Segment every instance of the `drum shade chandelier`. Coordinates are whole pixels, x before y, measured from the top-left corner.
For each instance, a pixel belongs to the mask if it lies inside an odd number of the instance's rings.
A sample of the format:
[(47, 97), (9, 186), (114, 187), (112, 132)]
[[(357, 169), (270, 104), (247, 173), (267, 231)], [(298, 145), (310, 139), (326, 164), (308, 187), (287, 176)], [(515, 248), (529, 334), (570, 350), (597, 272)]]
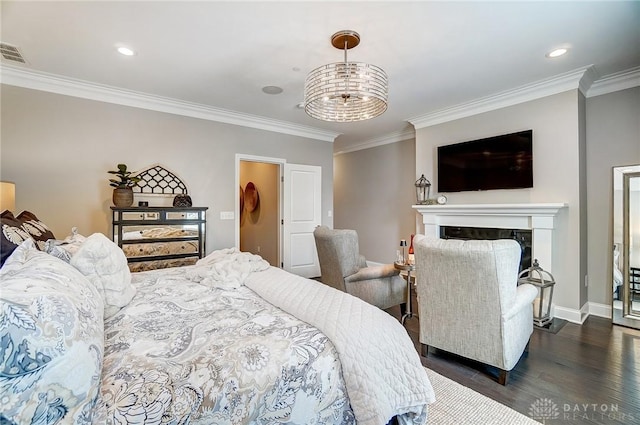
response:
[(331, 43), (335, 48), (344, 50), (344, 62), (328, 64), (312, 70), (307, 77), (305, 84), (304, 97), (304, 104), (305, 112), (310, 116), (320, 120), (332, 122), (352, 122), (370, 119), (380, 115), (387, 110), (388, 84), (388, 77), (384, 70), (375, 65), (357, 62), (347, 62), (347, 51), (359, 45), (360, 37), (356, 31), (344, 30), (336, 33), (331, 38)]

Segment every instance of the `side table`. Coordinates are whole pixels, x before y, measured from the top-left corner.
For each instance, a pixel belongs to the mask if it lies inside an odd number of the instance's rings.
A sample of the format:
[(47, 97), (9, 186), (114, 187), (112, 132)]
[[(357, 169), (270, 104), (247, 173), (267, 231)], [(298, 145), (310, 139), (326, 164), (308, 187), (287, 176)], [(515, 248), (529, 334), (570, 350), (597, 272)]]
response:
[(408, 318), (415, 317), (412, 310), (411, 285), (411, 274), (415, 269), (415, 264), (406, 264), (394, 262), (394, 267), (396, 270), (405, 271), (408, 273), (406, 278), (407, 282), (407, 289), (406, 312), (402, 315), (401, 322), (403, 325)]

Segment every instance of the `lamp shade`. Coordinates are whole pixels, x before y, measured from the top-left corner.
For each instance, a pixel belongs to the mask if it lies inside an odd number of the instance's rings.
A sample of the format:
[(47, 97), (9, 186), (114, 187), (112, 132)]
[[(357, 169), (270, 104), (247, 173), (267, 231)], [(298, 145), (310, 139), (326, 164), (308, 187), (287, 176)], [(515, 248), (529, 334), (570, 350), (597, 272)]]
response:
[(5, 210), (14, 211), (15, 209), (15, 184), (12, 182), (1, 181), (0, 184), (0, 212)]

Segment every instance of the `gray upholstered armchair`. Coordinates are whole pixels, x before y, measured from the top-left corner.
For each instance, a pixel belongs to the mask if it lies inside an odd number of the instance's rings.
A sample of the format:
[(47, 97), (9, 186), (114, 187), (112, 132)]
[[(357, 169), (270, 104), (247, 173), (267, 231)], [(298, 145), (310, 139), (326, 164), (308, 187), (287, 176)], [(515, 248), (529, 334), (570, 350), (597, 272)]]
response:
[(340, 229), (342, 230), (331, 229), (325, 226), (319, 226), (313, 231), (321, 270), (321, 281), (326, 284), (342, 291), (346, 292), (382, 309), (405, 303), (406, 299), (406, 283), (392, 264), (367, 267), (365, 259), (359, 252), (358, 236), (355, 230)]
[(533, 330), (533, 301), (537, 295), (536, 287), (528, 284), (517, 285), (521, 248), (515, 240), (448, 240), (417, 235), (414, 239), (418, 304), (420, 323), (420, 340), (423, 356), (427, 355), (428, 345), (499, 368), (498, 382), (505, 385), (508, 378), (508, 373), (516, 364), (525, 350)]

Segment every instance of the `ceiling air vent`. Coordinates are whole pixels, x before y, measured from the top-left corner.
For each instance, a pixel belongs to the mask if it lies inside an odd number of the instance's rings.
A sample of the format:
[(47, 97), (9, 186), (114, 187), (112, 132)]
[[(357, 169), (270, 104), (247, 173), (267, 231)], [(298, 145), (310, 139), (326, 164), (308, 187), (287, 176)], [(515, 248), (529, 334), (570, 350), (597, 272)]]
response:
[(26, 63), (26, 62), (19, 51), (17, 47), (4, 43), (0, 43), (0, 53), (4, 59), (22, 63)]

